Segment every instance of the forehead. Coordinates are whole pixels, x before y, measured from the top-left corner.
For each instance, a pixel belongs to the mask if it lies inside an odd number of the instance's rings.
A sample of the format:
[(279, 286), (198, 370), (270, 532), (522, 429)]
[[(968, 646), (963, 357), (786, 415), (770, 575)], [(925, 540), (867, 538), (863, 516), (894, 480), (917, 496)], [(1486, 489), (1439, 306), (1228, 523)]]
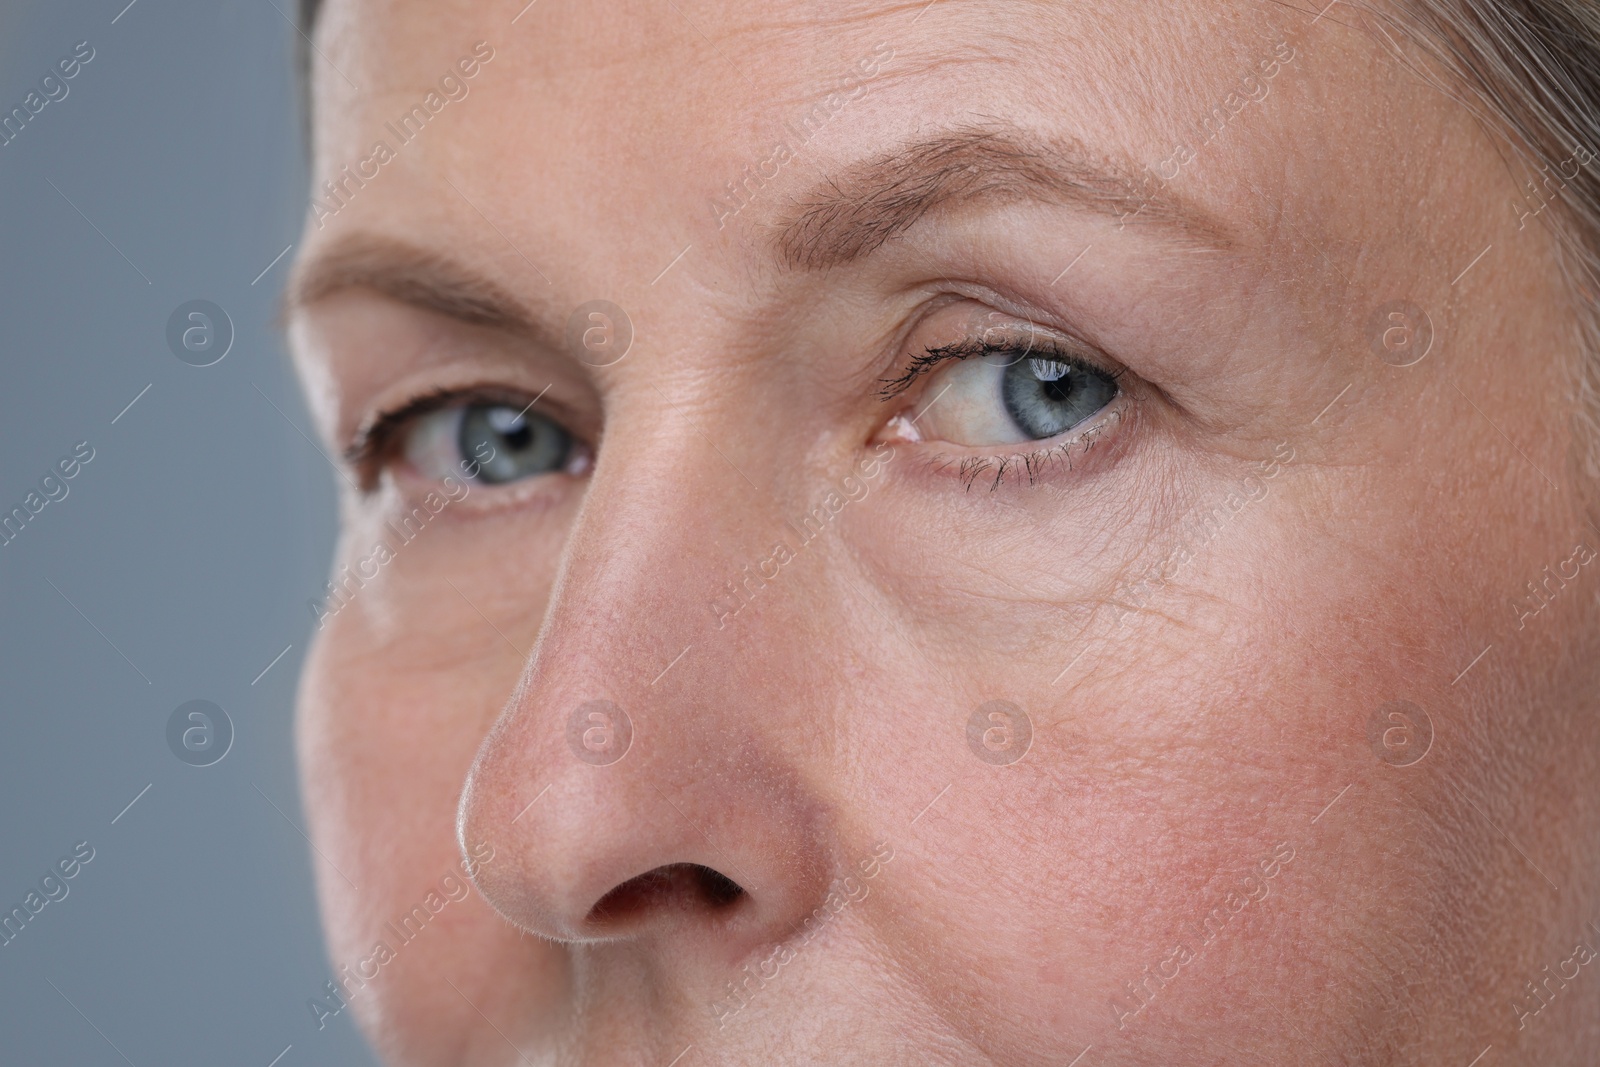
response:
[[(1245, 2), (1099, 3), (951, 0), (894, 5), (825, 0), (779, 5), (681, 0), (585, 3), (470, 0), (424, 7), (387, 0), (331, 0), (321, 17), (313, 56), (318, 182), (368, 157), (381, 140), (396, 151), (380, 182), (351, 200), (349, 217), (381, 219), (395, 199), (410, 200), (413, 220), (466, 208), (502, 224), (507, 211), (542, 246), (634, 227), (644, 218), (680, 221), (665, 253), (669, 256), (711, 227), (723, 241), (747, 238), (778, 213), (786, 198), (826, 177), (832, 168), (950, 123), (997, 117), (1142, 165), (1157, 166), (1211, 103), (1221, 104), (1270, 62), (1277, 42), (1305, 39), (1312, 17), (1288, 6)], [(448, 101), (423, 132), (402, 144), (400, 122), (480, 42), (494, 53), (465, 84), (466, 99)], [(1261, 112), (1226, 135), (1230, 171), (1260, 155), (1283, 157), (1284, 119)], [(740, 207), (732, 235), (713, 200)]]

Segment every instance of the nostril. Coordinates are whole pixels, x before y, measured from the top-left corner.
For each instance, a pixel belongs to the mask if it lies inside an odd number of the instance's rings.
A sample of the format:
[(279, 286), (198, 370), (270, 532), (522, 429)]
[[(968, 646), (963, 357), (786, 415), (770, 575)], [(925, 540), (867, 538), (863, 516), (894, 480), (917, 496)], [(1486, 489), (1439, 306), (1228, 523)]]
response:
[(716, 870), (694, 863), (676, 863), (659, 867), (621, 883), (606, 893), (591, 909), (588, 918), (589, 924), (611, 926), (637, 921), (650, 913), (670, 910), (712, 912), (722, 911), (736, 903), (745, 893), (742, 887)]
[(700, 882), (700, 893), (710, 907), (714, 909), (719, 909), (732, 904), (745, 894), (742, 887), (716, 870), (696, 865), (696, 869)]

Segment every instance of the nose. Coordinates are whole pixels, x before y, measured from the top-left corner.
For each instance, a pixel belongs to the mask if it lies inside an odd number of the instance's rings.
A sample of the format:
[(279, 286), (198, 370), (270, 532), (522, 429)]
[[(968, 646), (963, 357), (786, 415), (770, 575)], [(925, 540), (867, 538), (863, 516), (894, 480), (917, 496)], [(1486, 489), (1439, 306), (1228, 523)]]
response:
[(811, 751), (823, 695), (813, 686), (797, 685), (785, 662), (804, 646), (805, 619), (774, 596), (740, 616), (738, 630), (720, 629), (713, 601), (740, 572), (737, 546), (769, 543), (765, 512), (749, 521), (727, 510), (728, 486), (681, 471), (707, 469), (694, 440), (657, 438), (630, 450), (618, 440), (593, 473), (580, 514), (570, 531), (543, 627), (515, 692), (479, 751), (462, 797), (458, 823), (463, 844), (491, 843), (496, 857), (474, 876), (487, 899), (514, 924), (554, 940), (579, 943), (649, 938), (729, 960), (786, 937), (825, 898), (834, 856), (831, 808)]

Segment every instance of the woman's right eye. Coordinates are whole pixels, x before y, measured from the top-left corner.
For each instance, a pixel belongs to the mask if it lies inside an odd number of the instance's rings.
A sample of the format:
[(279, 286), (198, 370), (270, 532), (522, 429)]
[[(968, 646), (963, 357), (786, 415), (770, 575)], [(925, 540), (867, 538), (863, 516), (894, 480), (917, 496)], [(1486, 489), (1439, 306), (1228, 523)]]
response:
[(425, 478), (464, 477), (477, 484), (501, 485), (551, 473), (571, 471), (580, 459), (577, 443), (564, 427), (543, 415), (504, 404), (467, 402), (443, 408), (417, 418), (401, 439), (401, 451), (407, 461)]

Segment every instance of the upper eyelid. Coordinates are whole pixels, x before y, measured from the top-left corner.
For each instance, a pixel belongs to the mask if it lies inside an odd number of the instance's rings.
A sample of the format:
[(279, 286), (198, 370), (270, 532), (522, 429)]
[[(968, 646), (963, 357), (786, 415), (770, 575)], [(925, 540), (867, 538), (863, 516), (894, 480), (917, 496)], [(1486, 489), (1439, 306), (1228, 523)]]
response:
[(373, 458), (394, 431), (405, 424), (473, 397), (477, 387), (468, 387), (464, 389), (440, 388), (418, 395), (398, 406), (378, 412), (364, 421), (342, 453), (345, 459), (353, 464)]
[(934, 366), (954, 358), (965, 358), (954, 351), (957, 346), (952, 345), (939, 348), (932, 348), (913, 355), (908, 366), (903, 373), (893, 378), (879, 379), (883, 383), (878, 394), (881, 401), (887, 402), (902, 394), (920, 377)]
[[(969, 338), (947, 345), (930, 348), (913, 355), (905, 371), (895, 378), (879, 379), (884, 383), (879, 392), (880, 400), (887, 402), (904, 393), (919, 378), (937, 365), (954, 359), (961, 360), (1018, 349), (1020, 345), (992, 344), (977, 338)], [(1078, 351), (1055, 337), (1045, 337), (1028, 346), (1028, 351), (1037, 351), (1041, 357), (1089, 369), (1105, 375), (1115, 381), (1121, 378), (1126, 368), (1101, 356)]]

